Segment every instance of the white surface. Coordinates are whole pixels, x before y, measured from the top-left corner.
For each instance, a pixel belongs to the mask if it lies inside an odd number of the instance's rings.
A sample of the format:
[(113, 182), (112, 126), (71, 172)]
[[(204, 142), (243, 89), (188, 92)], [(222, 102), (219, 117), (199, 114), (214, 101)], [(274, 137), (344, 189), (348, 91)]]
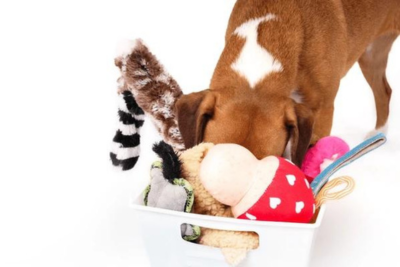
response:
[[(147, 122), (143, 130), (143, 154), (135, 171), (123, 173), (111, 169), (108, 154), (116, 125), (116, 88), (117, 70), (113, 65), (115, 47), (120, 39), (142, 37), (187, 92), (202, 90), (207, 87), (223, 45), (225, 28), (234, 1), (205, 0), (201, 1), (170, 0), (122, 1), (71, 1), (62, 2), (50, 1), (1, 1), (0, 6), (0, 163), (0, 266), (98, 266), (126, 266), (149, 267), (136, 227), (133, 213), (128, 204), (132, 196), (137, 195), (147, 182), (149, 167), (154, 158), (150, 145), (159, 139), (152, 126)], [(392, 52), (388, 72), (389, 80), (394, 90), (387, 145), (340, 172), (355, 177), (357, 184), (356, 191), (343, 201), (329, 204), (324, 221), (319, 233), (311, 267), (393, 266), (398, 264), (398, 249), (400, 245), (400, 212), (398, 208), (400, 201), (400, 116), (400, 42), (397, 41)], [(375, 114), (371, 91), (357, 66), (344, 79), (337, 100), (334, 133), (344, 138), (353, 146), (359, 143), (375, 123)]]
[[(259, 247), (247, 253), (247, 257), (236, 267), (262, 267), (266, 266), (283, 267), (307, 267), (310, 260), (310, 251), (312, 247), (315, 235), (319, 228), (323, 219), (326, 206), (322, 206), (319, 216), (315, 224), (302, 224), (267, 222), (255, 222), (247, 220), (238, 220), (231, 218), (225, 218), (177, 212), (134, 205), (134, 209), (140, 225), (142, 234), (146, 236), (144, 243), (149, 254), (149, 258), (153, 267), (185, 267), (189, 266), (206, 267), (210, 266), (215, 267), (229, 267), (222, 254), (221, 249), (198, 245), (183, 241), (181, 237), (181, 225), (184, 223), (215, 229), (230, 231), (249, 231), (256, 232), (259, 237)], [(160, 242), (159, 237), (161, 236), (169, 242)], [(162, 225), (158, 222), (163, 221)]]

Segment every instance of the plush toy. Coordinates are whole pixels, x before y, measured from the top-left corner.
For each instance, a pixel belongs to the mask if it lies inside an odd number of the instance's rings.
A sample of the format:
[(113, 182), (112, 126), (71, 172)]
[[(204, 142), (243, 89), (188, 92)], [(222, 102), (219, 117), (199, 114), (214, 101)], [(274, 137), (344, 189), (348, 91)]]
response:
[[(151, 183), (146, 189), (143, 195), (144, 205), (153, 207), (185, 212), (191, 213), (194, 199), (193, 189), (189, 182), (182, 178), (176, 178), (181, 176), (181, 163), (178, 157), (171, 147), (163, 141), (159, 143), (154, 145), (153, 150), (162, 160), (154, 163), (151, 169)], [(196, 226), (184, 224), (181, 227), (182, 237), (188, 241), (195, 241), (200, 235), (200, 228)]]
[(162, 65), (143, 42), (139, 39), (134, 41), (125, 41), (120, 43), (115, 62), (121, 73), (119, 80), (119, 94), (128, 91), (132, 92), (138, 104), (151, 119), (165, 142), (171, 145), (175, 149), (179, 151), (184, 149), (183, 141), (178, 127), (177, 122), (173, 108), (176, 102), (182, 94), (182, 90), (178, 84), (169, 74)]
[(168, 73), (157, 59), (142, 42), (141, 40), (129, 41), (121, 42), (118, 48), (115, 64), (120, 69), (120, 76), (118, 80), (119, 109), (118, 113), (119, 119), (119, 125), (116, 135), (114, 139), (110, 157), (114, 165), (120, 167), (125, 171), (133, 168), (138, 160), (140, 153), (140, 128), (143, 126), (145, 114), (152, 119), (153, 123), (165, 142), (173, 146), (176, 151), (180, 151), (185, 148), (182, 139), (173, 110), (176, 101), (183, 94), (178, 84)]
[(144, 112), (137, 104), (135, 99), (130, 91), (124, 91), (119, 96), (119, 105), (118, 116), (119, 120), (118, 129), (113, 140), (112, 151), (111, 149), (110, 157), (114, 166), (121, 167), (123, 171), (132, 169), (136, 164), (139, 158), (140, 150), (140, 129), (144, 123)]
[[(201, 144), (191, 149), (184, 151), (180, 156), (183, 169), (183, 175), (188, 181), (192, 185), (195, 197), (194, 202), (193, 213), (213, 216), (228, 217), (233, 217), (230, 207), (221, 203), (212, 196), (204, 187), (199, 176), (201, 165), (204, 158), (213, 145), (214, 144)], [(259, 239), (257, 234), (253, 232), (222, 231), (213, 229), (202, 228), (199, 243), (205, 245), (212, 247), (220, 248), (226, 260), (230, 265), (235, 266), (241, 262), (246, 256), (248, 251), (257, 249), (259, 245)]]
[[(202, 164), (200, 171), (200, 179), (208, 192), (216, 199), (222, 203), (231, 206), (233, 215), (237, 218), (243, 219), (287, 222), (310, 223), (317, 209), (325, 201), (343, 198), (354, 190), (354, 181), (349, 177), (342, 177), (328, 182), (329, 178), (337, 171), (362, 156), (382, 145), (386, 142), (386, 138), (382, 133), (365, 141), (357, 147), (346, 153), (324, 169), (315, 179), (311, 185), (302, 171), (288, 160), (272, 156), (259, 160), (249, 151), (245, 148), (234, 144), (219, 144), (210, 149)], [(335, 153), (341, 149), (330, 149)], [(345, 184), (344, 188), (337, 189), (337, 187)], [(340, 141), (338, 147), (342, 146), (346, 149)]]
[(330, 136), (321, 139), (311, 148), (307, 152), (303, 161), (301, 169), (304, 173), (311, 184), (314, 178), (320, 174), (323, 170), (345, 154), (350, 151), (349, 145), (343, 140), (337, 137)]
[(234, 217), (242, 219), (269, 221), (286, 222), (309, 223), (314, 215), (316, 207), (313, 193), (305, 176), (298, 167), (286, 159), (272, 156), (259, 160), (249, 151), (245, 148), (238, 145), (230, 144), (221, 144), (213, 147), (206, 156), (202, 164), (200, 172), (200, 177), (203, 184), (210, 194), (222, 203), (231, 206)]

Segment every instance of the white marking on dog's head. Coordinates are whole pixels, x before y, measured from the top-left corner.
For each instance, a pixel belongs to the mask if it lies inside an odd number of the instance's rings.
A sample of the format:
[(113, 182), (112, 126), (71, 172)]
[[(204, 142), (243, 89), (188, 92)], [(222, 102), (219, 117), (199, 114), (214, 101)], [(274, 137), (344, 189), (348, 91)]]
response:
[(252, 88), (253, 88), (268, 75), (274, 72), (282, 72), (283, 70), (282, 64), (268, 51), (258, 43), (258, 28), (260, 23), (269, 21), (276, 20), (276, 16), (272, 14), (268, 14), (267, 16), (260, 18), (251, 20), (243, 24), (235, 30), (234, 34), (247, 40), (238, 58), (231, 66), (232, 69), (245, 78), (246, 78)]

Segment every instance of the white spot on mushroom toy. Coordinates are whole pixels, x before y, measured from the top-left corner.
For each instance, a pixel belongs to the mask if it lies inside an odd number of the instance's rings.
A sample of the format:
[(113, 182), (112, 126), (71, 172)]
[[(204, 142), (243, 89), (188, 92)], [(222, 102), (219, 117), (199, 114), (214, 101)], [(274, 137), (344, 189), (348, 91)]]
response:
[(238, 145), (230, 144), (221, 144), (213, 147), (208, 153), (202, 163), (200, 171), (200, 178), (204, 186), (214, 198), (223, 203), (232, 207), (233, 214), (236, 218), (266, 221), (306, 223), (310, 222), (314, 214), (315, 199), (312, 191), (310, 187), (307, 183), (303, 182), (306, 178), (299, 168), (282, 158), (272, 156), (259, 160), (249, 151), (245, 148)]

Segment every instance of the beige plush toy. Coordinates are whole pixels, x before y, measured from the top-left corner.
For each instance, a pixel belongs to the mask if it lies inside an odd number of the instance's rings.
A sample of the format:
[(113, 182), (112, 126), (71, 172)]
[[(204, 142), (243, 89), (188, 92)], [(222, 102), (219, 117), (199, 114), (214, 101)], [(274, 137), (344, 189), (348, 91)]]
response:
[[(193, 213), (207, 215), (225, 217), (233, 217), (230, 207), (226, 206), (219, 202), (210, 195), (203, 186), (200, 180), (199, 175), (200, 166), (209, 149), (213, 147), (213, 144), (205, 143), (185, 151), (179, 156), (183, 164), (183, 171), (185, 179), (189, 181), (193, 188), (195, 198), (194, 202)], [(230, 265), (235, 266), (245, 259), (248, 251), (258, 248), (259, 244), (259, 239), (256, 233), (245, 232), (223, 231), (211, 229), (201, 229), (199, 244), (220, 248), (226, 260)]]

